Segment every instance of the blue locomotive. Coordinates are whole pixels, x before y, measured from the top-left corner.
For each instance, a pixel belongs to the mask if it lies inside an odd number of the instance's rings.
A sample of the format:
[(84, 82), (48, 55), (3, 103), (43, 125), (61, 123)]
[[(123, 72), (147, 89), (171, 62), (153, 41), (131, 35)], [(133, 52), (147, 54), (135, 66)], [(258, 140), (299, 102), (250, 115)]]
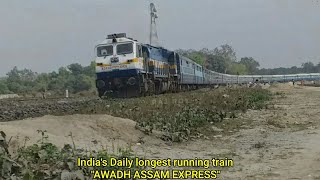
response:
[(131, 97), (152, 94), (158, 94), (166, 91), (176, 89), (178, 84), (178, 76), (176, 60), (177, 55), (175, 52), (145, 44), (140, 43), (137, 41), (127, 37), (123, 32), (119, 34), (108, 35), (107, 39), (100, 44), (96, 46), (96, 71), (97, 75), (96, 84), (100, 97), (104, 95), (110, 95), (116, 97)]

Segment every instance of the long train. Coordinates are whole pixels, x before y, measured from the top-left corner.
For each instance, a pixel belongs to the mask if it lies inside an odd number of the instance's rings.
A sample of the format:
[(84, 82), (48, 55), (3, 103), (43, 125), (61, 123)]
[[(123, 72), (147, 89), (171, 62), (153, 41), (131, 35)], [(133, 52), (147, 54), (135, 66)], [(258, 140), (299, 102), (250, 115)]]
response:
[(133, 97), (170, 92), (177, 92), (182, 90), (195, 89), (203, 86), (233, 84), (243, 84), (253, 82), (280, 82), (304, 80), (320, 80), (320, 73), (280, 75), (232, 75), (220, 73), (207, 69), (188, 58), (177, 53), (160, 47), (155, 47), (148, 44), (139, 43), (137, 40), (127, 37), (125, 33), (111, 34), (101, 43), (95, 47), (96, 55), (96, 86), (100, 97), (105, 95), (115, 97)]

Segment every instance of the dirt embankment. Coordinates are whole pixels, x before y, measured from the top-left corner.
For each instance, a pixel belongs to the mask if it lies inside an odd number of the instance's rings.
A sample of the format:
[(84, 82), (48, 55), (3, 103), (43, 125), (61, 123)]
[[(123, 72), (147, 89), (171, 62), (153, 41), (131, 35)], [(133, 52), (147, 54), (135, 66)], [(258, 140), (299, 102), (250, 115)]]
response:
[(76, 145), (91, 148), (102, 146), (112, 149), (116, 147), (126, 147), (131, 146), (133, 150), (142, 156), (153, 158), (227, 158), (233, 158), (235, 167), (223, 168), (218, 178), (225, 179), (320, 179), (320, 108), (320, 89), (315, 87), (303, 87), (288, 85), (278, 85), (269, 87), (272, 91), (279, 92), (268, 109), (262, 110), (251, 110), (233, 119), (226, 119), (220, 123), (214, 124), (209, 128), (213, 129), (212, 137), (208, 139), (201, 139), (180, 143), (167, 143), (155, 137), (145, 135), (134, 128), (135, 122), (128, 119), (123, 119), (105, 115), (73, 115), (57, 117), (53, 116), (47, 116), (20, 121), (6, 122), (0, 123), (0, 129), (7, 132), (8, 137), (13, 137), (10, 143), (13, 148), (23, 141), (25, 135), (31, 139), (28, 143), (41, 137), (36, 131), (39, 129), (47, 131), (50, 140), (59, 145), (72, 142), (69, 136), (71, 131)]
[(0, 123), (2, 131), (3, 129), (9, 137), (12, 136), (11, 145), (12, 150), (16, 149), (17, 146), (24, 144), (27, 136), (27, 146), (36, 143), (41, 138), (41, 134), (37, 132), (39, 130), (48, 132), (44, 133), (49, 136), (49, 141), (59, 146), (63, 147), (64, 144), (71, 144), (74, 140), (76, 146), (87, 149), (112, 148), (127, 146), (138, 143), (139, 137), (144, 136), (140, 131), (135, 129), (135, 122), (131, 120), (114, 117), (107, 115), (78, 115), (56, 116), (47, 115), (43, 117), (22, 120), (5, 123)]

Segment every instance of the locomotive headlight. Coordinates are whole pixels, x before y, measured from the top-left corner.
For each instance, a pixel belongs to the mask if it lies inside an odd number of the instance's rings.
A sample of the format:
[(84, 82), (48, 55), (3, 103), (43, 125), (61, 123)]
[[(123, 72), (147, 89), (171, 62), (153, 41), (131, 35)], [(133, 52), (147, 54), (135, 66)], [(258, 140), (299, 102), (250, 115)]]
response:
[(98, 80), (97, 83), (97, 87), (99, 88), (103, 88), (105, 86), (105, 82), (102, 80)]
[(127, 84), (131, 85), (135, 85), (136, 83), (136, 78), (135, 77), (131, 77), (127, 80)]

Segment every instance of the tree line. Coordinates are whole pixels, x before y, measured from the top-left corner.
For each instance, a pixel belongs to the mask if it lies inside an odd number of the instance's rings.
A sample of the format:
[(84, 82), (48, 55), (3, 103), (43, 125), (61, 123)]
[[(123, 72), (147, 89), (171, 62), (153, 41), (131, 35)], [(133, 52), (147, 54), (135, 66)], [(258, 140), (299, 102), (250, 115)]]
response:
[(228, 44), (225, 44), (218, 47), (210, 50), (206, 48), (199, 50), (195, 50), (191, 49), (187, 50), (178, 49), (177, 52), (193, 60), (199, 64), (204, 66), (208, 69), (221, 73), (224, 73), (236, 75), (244, 75), (246, 74), (251, 75), (255, 74), (260, 75), (273, 75), (286, 74), (309, 73), (315, 73), (320, 72), (320, 62), (316, 65), (311, 62), (307, 62), (303, 63), (300, 67), (294, 66), (287, 68), (282, 67), (276, 68), (260, 68), (259, 62), (252, 57), (241, 57), (240, 60), (237, 59), (235, 50)]
[[(62, 67), (55, 71), (48, 73), (36, 73), (29, 69), (19, 69), (15, 67), (10, 71), (8, 72), (6, 77), (0, 79), (0, 94), (7, 94), (11, 93), (22, 94), (28, 93), (29, 94), (40, 92), (45, 92), (50, 91), (59, 94), (63, 94), (67, 88), (72, 93), (78, 93), (84, 91), (95, 91), (95, 62), (91, 62), (91, 64), (87, 66), (83, 66), (77, 63), (71, 64), (66, 67)], [(235, 50), (230, 45), (226, 44), (211, 50), (210, 49), (192, 50), (194, 49), (184, 50), (180, 49), (176, 52), (193, 60), (199, 64), (204, 66), (209, 69), (217, 72), (238, 75), (251, 74), (268, 75), (306, 73), (313, 73), (320, 72), (320, 63), (315, 65), (311, 62), (302, 63), (301, 67), (294, 66), (289, 68), (260, 68), (260, 63), (251, 57), (242, 57), (238, 61)]]
[(94, 89), (95, 85), (95, 63), (91, 62), (90, 66), (83, 66), (77, 63), (71, 64), (68, 66), (59, 68), (57, 72), (55, 71), (48, 73), (36, 73), (29, 69), (19, 69), (15, 67), (7, 73), (7, 77), (0, 79), (0, 94), (7, 94), (11, 93), (22, 94), (30, 94), (39, 92), (43, 93), (48, 91), (53, 92), (57, 94), (63, 94), (67, 88), (71, 93), (78, 93), (82, 91), (88, 91)]
[(206, 48), (199, 50), (195, 50), (191, 49), (187, 50), (183, 50), (179, 49), (177, 52), (184, 56), (194, 60), (197, 63), (211, 70), (222, 73), (239, 75), (244, 74), (254, 74), (258, 73), (258, 67), (261, 65), (254, 58), (250, 57), (244, 57), (239, 60), (241, 61), (237, 61), (236, 52), (230, 45), (226, 44), (211, 50)]

